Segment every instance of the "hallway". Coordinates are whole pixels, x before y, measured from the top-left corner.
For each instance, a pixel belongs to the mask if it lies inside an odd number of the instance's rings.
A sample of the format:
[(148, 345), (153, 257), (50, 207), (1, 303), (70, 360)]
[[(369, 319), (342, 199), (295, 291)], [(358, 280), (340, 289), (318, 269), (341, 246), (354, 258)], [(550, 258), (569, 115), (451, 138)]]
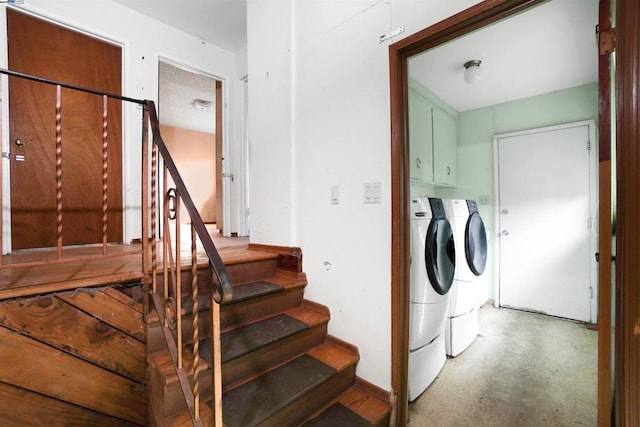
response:
[(418, 399), (409, 405), (409, 427), (517, 426), (521, 427), (568, 426), (596, 426), (597, 332), (578, 323), (546, 316), (506, 309), (497, 309), (487, 304), (480, 311), (480, 334), (472, 346), (455, 358), (449, 358), (436, 380)]

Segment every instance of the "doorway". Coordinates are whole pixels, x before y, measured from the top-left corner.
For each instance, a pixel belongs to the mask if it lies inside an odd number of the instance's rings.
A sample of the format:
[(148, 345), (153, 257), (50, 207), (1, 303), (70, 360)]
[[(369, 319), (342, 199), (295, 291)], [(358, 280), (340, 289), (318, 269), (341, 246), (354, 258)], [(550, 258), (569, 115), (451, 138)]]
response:
[[(223, 101), (221, 81), (212, 76), (166, 60), (160, 60), (158, 69), (159, 77), (159, 117), (161, 133), (192, 198), (204, 221), (213, 232), (222, 232), (223, 227), (222, 134), (222, 111)], [(189, 221), (186, 212), (180, 217), (185, 221)]]
[[(12, 250), (57, 246), (56, 156), (56, 125), (55, 114), (56, 96), (54, 87), (17, 78), (9, 78), (9, 109), (11, 234)], [(122, 51), (119, 46), (8, 8), (7, 13), (8, 64), (11, 70), (20, 72), (113, 94), (121, 94)], [(102, 242), (103, 223), (102, 195), (103, 183), (103, 106), (101, 98), (68, 89), (61, 89), (61, 145), (62, 169), (61, 210), (62, 245), (88, 244)], [(122, 142), (122, 108), (119, 101), (109, 100), (107, 105), (108, 129), (108, 205), (107, 238), (109, 242), (123, 242)]]
[(485, 1), (445, 20), (423, 30), (391, 46), (390, 52), (392, 139), (392, 204), (393, 210), (392, 233), (392, 385), (397, 399), (396, 418), (398, 425), (404, 424), (406, 417), (406, 407), (402, 407), (406, 399), (406, 356), (405, 352), (408, 322), (406, 314), (406, 307), (408, 299), (408, 222), (405, 218), (410, 198), (409, 177), (408, 171), (409, 148), (407, 138), (407, 90), (409, 79), (407, 60), (413, 56), (430, 49), (445, 45), (459, 37), (544, 3), (539, 1), (513, 1), (506, 0), (495, 2)]

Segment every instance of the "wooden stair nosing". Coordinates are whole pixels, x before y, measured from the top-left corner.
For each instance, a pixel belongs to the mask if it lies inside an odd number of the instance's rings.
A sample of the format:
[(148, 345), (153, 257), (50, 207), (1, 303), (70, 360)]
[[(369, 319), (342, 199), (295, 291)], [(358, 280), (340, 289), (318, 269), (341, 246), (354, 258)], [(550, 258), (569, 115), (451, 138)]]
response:
[(57, 292), (82, 288), (98, 287), (113, 284), (138, 283), (147, 276), (141, 272), (127, 272), (125, 273), (116, 273), (105, 275), (82, 278), (70, 279), (59, 281), (41, 283), (37, 285), (19, 286), (8, 288), (0, 288), (0, 300), (48, 294)]

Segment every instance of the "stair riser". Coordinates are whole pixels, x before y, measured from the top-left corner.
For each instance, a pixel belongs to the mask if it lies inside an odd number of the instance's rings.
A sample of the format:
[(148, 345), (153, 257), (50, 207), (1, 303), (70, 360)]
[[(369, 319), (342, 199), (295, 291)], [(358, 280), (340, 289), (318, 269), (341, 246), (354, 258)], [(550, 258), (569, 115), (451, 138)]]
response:
[(287, 291), (245, 301), (241, 303), (227, 305), (222, 307), (221, 314), (221, 328), (223, 332), (238, 327), (252, 323), (258, 320), (264, 319), (297, 306), (301, 304), (303, 297), (304, 288), (295, 288)]
[[(170, 384), (163, 384), (158, 374), (151, 374), (159, 380), (152, 386), (155, 393), (151, 398), (156, 402), (163, 402), (162, 406), (154, 403), (155, 415), (155, 420), (158, 425), (165, 425), (164, 420), (182, 412), (186, 411), (186, 406), (183, 394), (179, 384), (177, 380), (168, 382)], [(200, 379), (200, 388), (201, 396), (211, 396), (212, 391), (211, 382), (211, 370), (200, 371), (199, 377)]]
[[(261, 280), (265, 278), (275, 276), (277, 268), (277, 260), (273, 260), (269, 259), (239, 264), (235, 264), (226, 266), (227, 273), (232, 283), (235, 285)], [(198, 267), (197, 276), (198, 274), (198, 283), (199, 291), (204, 293), (209, 291), (212, 280), (212, 272), (208, 266), (204, 265)], [(181, 287), (183, 295), (191, 295), (191, 285), (192, 277), (190, 267), (184, 268), (181, 272)], [(163, 275), (161, 270), (157, 277), (157, 287), (160, 293), (162, 293), (163, 286)]]

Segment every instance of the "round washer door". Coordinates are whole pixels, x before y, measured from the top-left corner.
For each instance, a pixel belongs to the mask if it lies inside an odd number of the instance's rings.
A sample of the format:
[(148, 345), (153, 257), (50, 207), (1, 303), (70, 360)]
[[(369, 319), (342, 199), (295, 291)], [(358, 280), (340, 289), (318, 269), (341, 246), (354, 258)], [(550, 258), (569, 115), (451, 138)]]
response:
[(449, 290), (453, 282), (455, 270), (455, 249), (453, 232), (450, 224), (448, 220), (444, 218), (439, 218), (431, 221), (427, 232), (425, 246), (425, 260), (426, 268), (431, 285), (438, 294), (445, 295)]
[(480, 216), (476, 211), (469, 216), (465, 231), (465, 252), (468, 265), (470, 269), (476, 276), (480, 276), (485, 270), (487, 259), (487, 239), (485, 227)]

